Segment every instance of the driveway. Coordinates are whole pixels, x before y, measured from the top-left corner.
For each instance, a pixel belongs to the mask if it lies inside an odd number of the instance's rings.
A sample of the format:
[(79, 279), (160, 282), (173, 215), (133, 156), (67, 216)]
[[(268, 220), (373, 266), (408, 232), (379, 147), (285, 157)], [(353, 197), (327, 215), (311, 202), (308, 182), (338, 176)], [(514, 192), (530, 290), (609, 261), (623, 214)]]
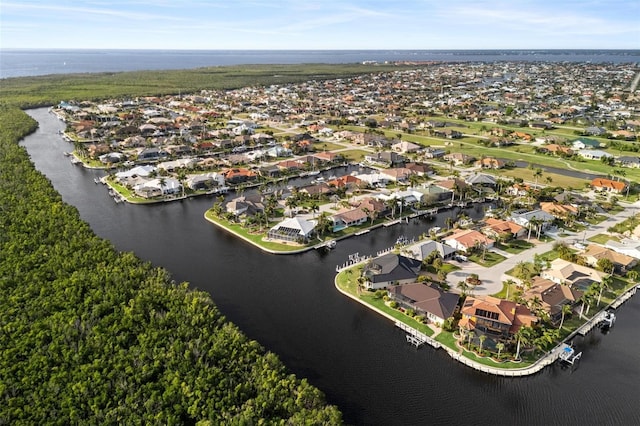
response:
[(510, 257), (495, 266), (487, 268), (471, 262), (451, 262), (454, 264), (461, 267), (461, 269), (448, 274), (447, 281), (453, 291), (458, 291), (457, 284), (471, 274), (477, 274), (482, 283), (472, 290), (473, 295), (489, 295), (494, 294), (502, 290), (503, 286), (503, 281), (513, 278), (505, 273), (520, 262), (532, 262), (535, 254), (542, 254), (551, 250), (556, 241), (564, 241), (570, 245), (577, 239), (587, 239), (600, 233), (604, 233), (611, 226), (628, 218), (636, 213), (636, 209), (640, 207), (640, 201), (633, 204), (620, 204), (626, 208), (621, 212), (611, 216), (596, 226), (588, 227), (586, 231), (567, 237), (561, 237), (551, 242), (545, 243), (538, 243), (532, 248)]

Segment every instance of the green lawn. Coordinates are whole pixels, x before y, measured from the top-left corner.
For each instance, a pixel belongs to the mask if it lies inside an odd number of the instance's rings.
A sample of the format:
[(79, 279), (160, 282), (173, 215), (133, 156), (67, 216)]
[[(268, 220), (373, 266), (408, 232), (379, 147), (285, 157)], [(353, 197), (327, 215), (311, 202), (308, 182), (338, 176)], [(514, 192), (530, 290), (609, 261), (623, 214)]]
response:
[(311, 246), (313, 244), (301, 245), (292, 243), (290, 244), (284, 244), (268, 241), (263, 241), (265, 233), (254, 234), (247, 229), (238, 224), (231, 223), (223, 219), (216, 216), (211, 209), (205, 213), (206, 218), (214, 222), (220, 226), (249, 240), (254, 244), (265, 249), (284, 252), (300, 250)]
[(517, 284), (513, 284), (509, 285), (505, 282), (503, 282), (503, 286), (502, 290), (497, 293), (493, 294), (492, 296), (503, 299), (507, 299), (507, 296), (512, 297), (516, 292), (519, 288)]
[[(513, 369), (514, 368), (523, 368), (532, 364), (534, 360), (527, 360), (520, 362), (497, 362), (488, 357), (479, 357), (474, 353), (465, 349), (464, 348), (463, 353), (465, 357), (484, 365), (497, 368)], [(459, 353), (460, 349), (456, 344), (456, 340), (452, 332), (442, 331), (436, 338), (437, 341)]]
[(535, 247), (533, 243), (523, 240), (516, 239), (518, 240), (513, 240), (506, 243), (497, 244), (496, 247), (501, 250), (505, 251), (512, 254), (517, 254), (530, 248)]
[(355, 162), (360, 162), (364, 160), (365, 155), (371, 154), (370, 153), (370, 151), (368, 151), (360, 149), (354, 149), (352, 150), (340, 151), (340, 155), (341, 153), (347, 160)]
[(619, 241), (619, 237), (613, 236), (606, 234), (598, 234), (588, 238), (588, 242), (589, 241), (604, 245), (608, 241), (610, 240)]
[(603, 215), (595, 215), (595, 216), (587, 218), (586, 217), (586, 222), (593, 225), (598, 224), (602, 222), (607, 219), (607, 217)]
[(317, 152), (326, 151), (331, 151), (340, 149), (344, 148), (344, 146), (337, 144), (334, 143), (321, 141), (321, 142), (315, 144), (314, 147)]
[(337, 285), (343, 290), (356, 297), (360, 300), (386, 313), (396, 319), (404, 323), (429, 336), (433, 335), (433, 330), (428, 326), (401, 312), (386, 305), (385, 301), (381, 298), (375, 298), (373, 293), (366, 291), (358, 291), (358, 284), (357, 280), (360, 275), (363, 267), (360, 265), (341, 271), (336, 278)]
[(482, 266), (489, 267), (493, 266), (507, 259), (499, 254), (493, 252), (487, 251), (484, 255), (484, 257), (482, 253), (478, 254), (473, 254), (467, 257), (469, 260)]

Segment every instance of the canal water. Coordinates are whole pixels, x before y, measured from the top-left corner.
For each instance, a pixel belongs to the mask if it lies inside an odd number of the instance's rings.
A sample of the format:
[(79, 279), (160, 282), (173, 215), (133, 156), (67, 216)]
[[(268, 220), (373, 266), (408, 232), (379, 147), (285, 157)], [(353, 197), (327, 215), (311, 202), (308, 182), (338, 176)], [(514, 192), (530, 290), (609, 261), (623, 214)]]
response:
[[(568, 369), (552, 366), (531, 377), (515, 379), (494, 377), (472, 370), (453, 361), (444, 352), (425, 347), (417, 349), (406, 343), (404, 336), (393, 324), (337, 292), (333, 284), (336, 265), (344, 263), (350, 254), (369, 255), (392, 245), (399, 236), (415, 237), (433, 226), (444, 226), (446, 212), (431, 222), (420, 220), (373, 231), (365, 235), (341, 241), (331, 253), (314, 251), (299, 255), (279, 256), (266, 254), (218, 229), (203, 219), (203, 213), (213, 204), (214, 198), (201, 198), (150, 206), (117, 204), (108, 196), (106, 188), (92, 181), (101, 173), (73, 165), (62, 153), (73, 148), (57, 134), (65, 125), (43, 108), (28, 111), (40, 124), (40, 129), (22, 141), (37, 168), (48, 177), (67, 203), (73, 204), (98, 235), (111, 241), (119, 250), (135, 252), (141, 258), (168, 269), (177, 281), (188, 281), (193, 286), (209, 292), (225, 316), (240, 327), (246, 334), (277, 354), (291, 371), (324, 391), (330, 403), (338, 405), (348, 423), (376, 425), (469, 424), (532, 424), (640, 424), (640, 409), (637, 404), (640, 379), (640, 348), (637, 325), (640, 321), (640, 296), (635, 296), (619, 310), (617, 323), (606, 336), (597, 330), (576, 343), (584, 355), (577, 368)], [(471, 217), (481, 215), (483, 208), (479, 206), (465, 211)]]

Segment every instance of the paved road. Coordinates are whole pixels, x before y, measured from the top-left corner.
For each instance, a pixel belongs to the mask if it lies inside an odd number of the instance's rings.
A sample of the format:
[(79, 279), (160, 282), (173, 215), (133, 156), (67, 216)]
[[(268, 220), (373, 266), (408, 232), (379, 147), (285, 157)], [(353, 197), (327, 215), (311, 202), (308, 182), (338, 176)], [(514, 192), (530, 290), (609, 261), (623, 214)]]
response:
[(609, 217), (604, 221), (597, 225), (588, 227), (586, 231), (575, 235), (557, 239), (551, 242), (545, 243), (538, 242), (533, 248), (512, 256), (500, 263), (490, 268), (484, 267), (471, 262), (455, 263), (462, 268), (447, 275), (447, 281), (450, 285), (452, 290), (457, 290), (457, 283), (465, 278), (470, 274), (474, 273), (478, 274), (482, 284), (473, 289), (473, 295), (489, 295), (501, 291), (503, 286), (502, 282), (512, 277), (505, 274), (506, 271), (511, 269), (517, 264), (522, 261), (528, 262), (533, 261), (535, 254), (541, 254), (550, 251), (556, 241), (564, 241), (571, 245), (576, 240), (587, 239), (595, 235), (606, 232), (609, 227), (631, 216), (636, 213), (636, 209), (640, 207), (640, 201), (633, 204), (621, 204), (626, 207), (622, 212)]

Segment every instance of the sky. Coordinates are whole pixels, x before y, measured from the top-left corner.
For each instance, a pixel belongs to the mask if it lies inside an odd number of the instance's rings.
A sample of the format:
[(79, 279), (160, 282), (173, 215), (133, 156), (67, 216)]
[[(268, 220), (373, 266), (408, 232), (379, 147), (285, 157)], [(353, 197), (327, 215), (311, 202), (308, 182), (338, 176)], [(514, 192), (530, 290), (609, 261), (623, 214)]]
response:
[(319, 49), (323, 50), (344, 49), (640, 49), (640, 0), (183, 0), (73, 0), (0, 0), (0, 48), (169, 49)]

